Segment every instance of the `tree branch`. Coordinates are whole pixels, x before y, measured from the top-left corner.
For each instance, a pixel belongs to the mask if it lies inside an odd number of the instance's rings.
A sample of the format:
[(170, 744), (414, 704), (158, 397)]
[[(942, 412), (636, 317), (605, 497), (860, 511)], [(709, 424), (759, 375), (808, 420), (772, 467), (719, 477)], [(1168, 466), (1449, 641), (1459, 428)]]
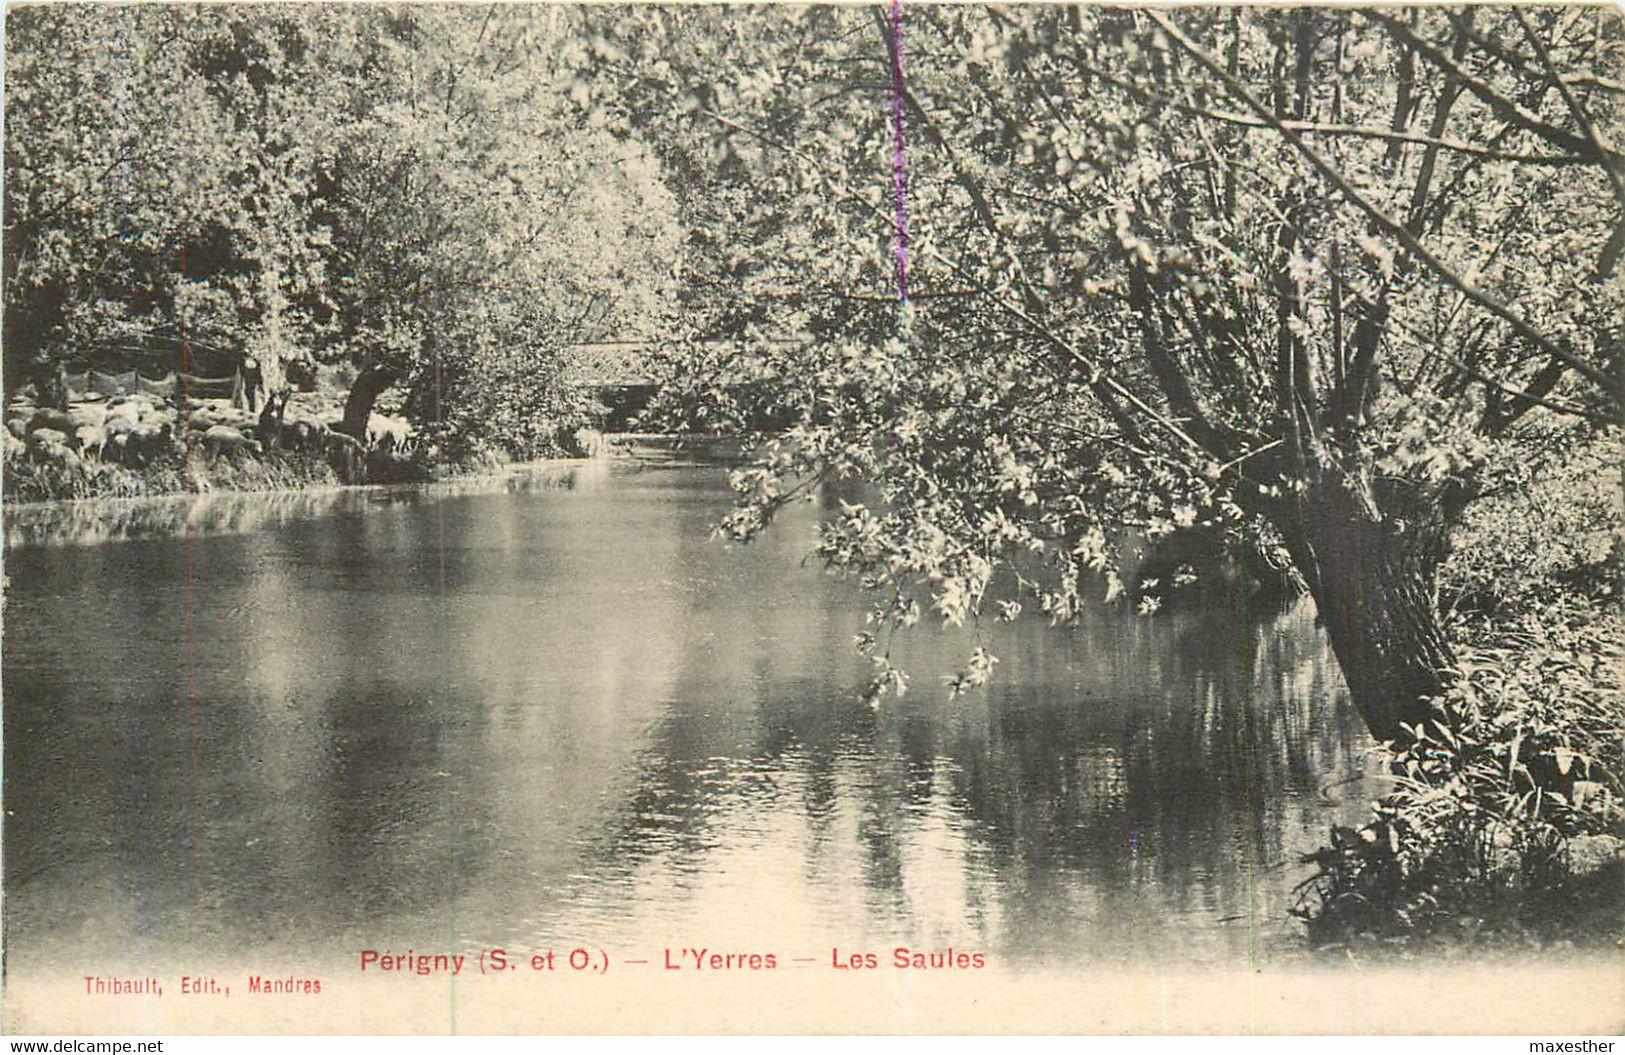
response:
[[(1512, 11), (1545, 68), (1546, 76), (1558, 90), (1575, 120), (1599, 155), (1605, 158), (1617, 156), (1604, 139), (1568, 86), (1559, 75), (1548, 48), (1535, 32), (1521, 10), (1514, 7)], [(1625, 206), (1625, 179), (1616, 165), (1604, 162), (1603, 167), (1611, 185), (1616, 201)]]
[[(1109, 393), (1103, 400), (1120, 398), (1158, 427), (1198, 454), (1207, 455), (1206, 448), (1176, 422), (1157, 410), (1107, 372), (1096, 360), (1045, 325), (1021, 303), (1011, 300), (996, 290), (983, 290), (991, 302), (1028, 325), (1034, 333), (1065, 354), (1085, 370), (1088, 383), (1098, 394)], [(843, 198), (861, 205), (864, 210), (879, 217), (891, 229), (895, 229), (895, 217), (884, 209), (825, 176), (817, 161), (800, 148), (745, 126), (707, 108), (699, 112), (722, 125), (778, 149), (807, 163)], [(933, 248), (926, 251), (929, 257), (975, 284), (979, 285), (978, 278), (968, 269)]]
[(1551, 124), (1499, 93), (1484, 81), (1474, 76), (1398, 20), (1378, 10), (1362, 9), (1357, 12), (1363, 17), (1385, 27), (1395, 39), (1410, 45), (1433, 65), (1460, 79), (1462, 86), (1471, 92), (1504, 119), (1538, 135), (1570, 152), (1578, 153), (1599, 161), (1610, 160), (1616, 164), (1622, 159), (1616, 153), (1597, 154), (1595, 145), (1589, 140)]
[(1188, 426), (1193, 436), (1201, 440), (1206, 450), (1217, 458), (1229, 454), (1198, 403), (1183, 369), (1164, 343), (1159, 307), (1154, 301), (1144, 268), (1133, 258), (1127, 262), (1129, 274), (1130, 303), (1142, 317), (1139, 326), (1148, 361), (1171, 408)]
[[(1281, 120), (1281, 126), (1295, 132), (1318, 135), (1341, 136), (1387, 141), (1398, 144), (1415, 144), (1462, 153), (1486, 159), (1524, 164), (1560, 166), (1593, 164), (1592, 160), (1576, 154), (1536, 154), (1504, 151), (1445, 137), (1367, 126), (1321, 123), (1304, 120)], [(1240, 114), (1175, 103), (1178, 108), (1194, 115), (1250, 127), (1272, 128), (1268, 122)]]
[(1238, 80), (1228, 75), (1223, 68), (1158, 10), (1149, 8), (1146, 13), (1186, 52), (1223, 82), (1230, 92), (1245, 103), (1293, 146), (1355, 206), (1426, 265), (1435, 275), (1487, 311), (1508, 323), (1514, 331), (1555, 358), (1561, 359), (1603, 391), (1616, 406), (1625, 407), (1625, 397), (1619, 381), (1546, 336), (1496, 298), (1462, 276), (1425, 245), (1407, 226), (1394, 219), (1350, 182), (1337, 168), (1293, 131), (1283, 126), (1281, 120)]

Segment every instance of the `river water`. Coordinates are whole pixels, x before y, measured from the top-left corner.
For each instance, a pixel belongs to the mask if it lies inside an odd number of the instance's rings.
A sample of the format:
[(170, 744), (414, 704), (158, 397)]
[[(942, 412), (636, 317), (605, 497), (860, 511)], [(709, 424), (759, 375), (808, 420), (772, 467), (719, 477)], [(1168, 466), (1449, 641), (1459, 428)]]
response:
[[(1365, 737), (1310, 608), (1271, 611), (1237, 596), (1150, 618), (1102, 608), (1068, 629), (1029, 619), (972, 629), (914, 628), (895, 651), (914, 689), (874, 710), (857, 698), (869, 667), (851, 646), (863, 623), (860, 590), (806, 561), (823, 505), (797, 507), (760, 540), (743, 548), (707, 537), (730, 501), (724, 468), (676, 459), (621, 459), (535, 469), (487, 485), (23, 507), (8, 510), (4, 655), (6, 971), (142, 973), (189, 962), (351, 963), (356, 949), (602, 948), (625, 958), (690, 944), (827, 959), (832, 948), (977, 950), (1008, 967), (1148, 961), (1233, 964), (1304, 956), (1291, 893), (1330, 823), (1359, 816), (1369, 792)], [(991, 685), (953, 700), (940, 686), (979, 641), (1001, 659)]]

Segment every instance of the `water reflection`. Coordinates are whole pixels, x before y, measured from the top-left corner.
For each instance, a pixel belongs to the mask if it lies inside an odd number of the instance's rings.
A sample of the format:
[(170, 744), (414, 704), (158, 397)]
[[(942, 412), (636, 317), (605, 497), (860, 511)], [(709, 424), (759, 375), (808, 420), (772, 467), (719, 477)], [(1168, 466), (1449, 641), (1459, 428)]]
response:
[(484, 475), (462, 477), (434, 484), (375, 488), (326, 488), (281, 492), (219, 492), (138, 499), (99, 499), (57, 502), (6, 503), (5, 511), (5, 543), (8, 548), (35, 545), (86, 545), (153, 537), (192, 537), (274, 531), (290, 523), (336, 513), (361, 511), (383, 503), (432, 501), (454, 496), (564, 490), (603, 479), (609, 471), (607, 462), (585, 461), (521, 465)]
[[(345, 959), (360, 945), (599, 944), (631, 955), (686, 944), (778, 949), (783, 955), (827, 956), (829, 946), (981, 948), (1015, 962), (1272, 957), (1297, 949), (1287, 911), (1298, 853), (1313, 847), (1337, 810), (1358, 810), (1358, 785), (1336, 806), (1320, 788), (1360, 772), (1363, 740), (1309, 611), (1251, 612), (1244, 602), (1150, 619), (1104, 610), (1066, 631), (1031, 620), (972, 631), (922, 629), (900, 643), (916, 691), (875, 711), (855, 699), (868, 669), (850, 646), (862, 618), (851, 586), (803, 566), (818, 510), (803, 507), (750, 548), (707, 540), (728, 499), (721, 470), (668, 462), (579, 466), (563, 483), (374, 494), (236, 497), (219, 530), (143, 530), (100, 546), (12, 544), (4, 662), (8, 970), (108, 964), (110, 948), (139, 965), (253, 950), (302, 962)], [(978, 640), (1002, 657), (992, 686), (953, 701), (936, 687)]]

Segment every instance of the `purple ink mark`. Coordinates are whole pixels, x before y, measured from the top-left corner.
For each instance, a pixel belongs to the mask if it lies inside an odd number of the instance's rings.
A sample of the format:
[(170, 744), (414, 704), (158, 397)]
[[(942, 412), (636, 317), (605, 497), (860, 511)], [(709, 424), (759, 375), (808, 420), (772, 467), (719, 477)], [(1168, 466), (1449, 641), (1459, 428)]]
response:
[(894, 179), (896, 210), (897, 287), (900, 302), (907, 302), (907, 273), (904, 147), (904, 103), (902, 49), (902, 0), (892, 0), (892, 19), (892, 87), (894, 119)]

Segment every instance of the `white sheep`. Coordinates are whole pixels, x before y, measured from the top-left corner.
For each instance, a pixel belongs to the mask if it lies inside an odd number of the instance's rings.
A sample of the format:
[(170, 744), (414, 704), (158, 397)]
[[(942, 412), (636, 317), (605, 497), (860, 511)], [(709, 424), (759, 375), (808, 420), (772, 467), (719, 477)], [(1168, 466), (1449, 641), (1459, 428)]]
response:
[(71, 426), (75, 429), (86, 426), (99, 429), (104, 426), (108, 415), (108, 407), (102, 403), (81, 403), (73, 404), (66, 413)]
[(99, 458), (102, 454), (108, 441), (108, 433), (104, 425), (81, 424), (76, 426), (73, 435), (73, 444), (81, 453), (88, 454), (93, 450)]
[(410, 424), (406, 419), (377, 413), (373, 413), (369, 417), (367, 428), (367, 445), (387, 451), (399, 451), (404, 449), (410, 437)]

